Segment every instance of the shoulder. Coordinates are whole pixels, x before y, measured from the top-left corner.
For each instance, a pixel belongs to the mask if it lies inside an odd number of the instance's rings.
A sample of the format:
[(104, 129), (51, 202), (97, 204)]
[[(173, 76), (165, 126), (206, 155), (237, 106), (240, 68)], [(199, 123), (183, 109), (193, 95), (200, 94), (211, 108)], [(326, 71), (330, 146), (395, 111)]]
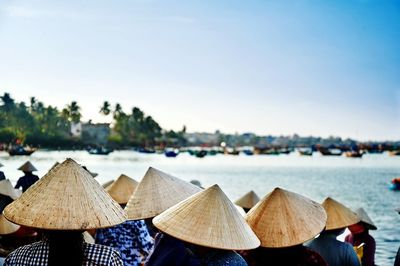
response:
[(122, 262), (120, 255), (116, 250), (110, 247), (101, 245), (95, 244), (84, 243), (84, 250), (86, 259), (91, 262), (95, 265), (103, 265), (112, 266), (123, 265)]
[(23, 246), (10, 253), (7, 257), (5, 261), (5, 265), (29, 265), (29, 261), (37, 257), (38, 256), (42, 257), (45, 261), (48, 255), (48, 247), (45, 242), (40, 241), (27, 245)]

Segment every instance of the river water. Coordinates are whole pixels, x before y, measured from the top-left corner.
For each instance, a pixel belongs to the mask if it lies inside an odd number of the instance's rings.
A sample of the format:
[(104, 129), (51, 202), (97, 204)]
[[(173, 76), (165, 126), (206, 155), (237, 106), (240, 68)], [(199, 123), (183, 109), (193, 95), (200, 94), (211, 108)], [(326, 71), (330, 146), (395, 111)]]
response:
[(0, 162), (5, 166), (1, 169), (14, 184), (21, 175), (16, 169), (28, 159), (39, 169), (38, 175), (42, 177), (56, 161), (61, 162), (68, 157), (72, 158), (82, 165), (86, 165), (91, 171), (100, 174), (95, 178), (101, 183), (117, 178), (122, 172), (140, 182), (149, 165), (188, 181), (196, 178), (206, 187), (217, 183), (230, 198), (234, 201), (250, 190), (254, 190), (261, 198), (276, 187), (284, 188), (303, 195), (321, 203), (325, 197), (330, 196), (351, 208), (363, 207), (378, 227), (378, 231), (370, 231), (377, 243), (376, 260), (377, 265), (393, 265), (394, 258), (400, 243), (400, 216), (393, 210), (400, 206), (399, 198), (400, 192), (390, 191), (388, 187), (391, 179), (400, 175), (400, 156), (394, 157), (384, 154), (368, 154), (361, 158), (332, 157), (315, 154), (311, 157), (304, 157), (294, 153), (289, 155), (269, 156), (264, 155), (254, 156), (238, 155), (240, 156), (225, 155), (207, 156), (203, 158), (197, 158), (184, 153), (175, 158), (168, 158), (161, 154), (142, 154), (132, 151), (116, 151), (107, 156), (91, 155), (84, 151), (38, 151), (29, 157), (9, 157), (7, 153), (0, 151)]

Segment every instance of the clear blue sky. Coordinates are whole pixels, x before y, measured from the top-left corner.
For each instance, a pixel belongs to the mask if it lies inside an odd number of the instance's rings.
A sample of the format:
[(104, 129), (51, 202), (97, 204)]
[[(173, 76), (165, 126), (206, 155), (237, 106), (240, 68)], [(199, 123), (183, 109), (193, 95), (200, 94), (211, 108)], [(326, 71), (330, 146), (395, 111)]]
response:
[(105, 120), (98, 113), (99, 107), (104, 100), (121, 103), (127, 112), (132, 106), (138, 106), (153, 117), (165, 128), (180, 129), (184, 123), (190, 131), (254, 132), (260, 134), (290, 134), (352, 137), (363, 140), (372, 139), (400, 139), (400, 2), (379, 0), (339, 1), (308, 0), (288, 1), (166, 1), (149, 0), (101, 1), (0, 0), (0, 93), (9, 92), (19, 101), (35, 96), (46, 103), (61, 107), (75, 99), (82, 107), (84, 119)]

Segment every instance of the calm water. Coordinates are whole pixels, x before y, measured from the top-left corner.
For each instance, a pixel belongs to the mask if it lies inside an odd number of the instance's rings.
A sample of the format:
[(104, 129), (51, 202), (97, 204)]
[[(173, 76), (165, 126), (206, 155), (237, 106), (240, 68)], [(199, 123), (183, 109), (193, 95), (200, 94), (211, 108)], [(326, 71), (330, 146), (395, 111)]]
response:
[(86, 166), (92, 171), (100, 175), (96, 178), (100, 183), (117, 178), (122, 172), (139, 181), (143, 176), (149, 165), (188, 181), (195, 179), (199, 180), (205, 187), (218, 183), (224, 191), (231, 199), (235, 200), (250, 190), (254, 190), (259, 196), (263, 196), (277, 186), (302, 194), (320, 203), (327, 196), (333, 197), (351, 208), (364, 207), (379, 229), (370, 233), (375, 237), (377, 244), (376, 261), (377, 265), (393, 265), (394, 258), (400, 243), (400, 216), (393, 210), (400, 205), (400, 192), (395, 192), (388, 189), (389, 182), (393, 177), (400, 176), (400, 157), (391, 157), (386, 154), (378, 155), (366, 155), (362, 159), (339, 157), (323, 157), (318, 154), (311, 157), (302, 157), (294, 153), (289, 155), (271, 156), (227, 156), (221, 155), (198, 158), (192, 157), (187, 154), (181, 154), (176, 158), (167, 158), (163, 155), (157, 154), (141, 154), (131, 151), (114, 152), (107, 156), (90, 155), (84, 151), (69, 152), (45, 151), (38, 151), (29, 157), (9, 157), (7, 153), (0, 151), (0, 162), (5, 165), (2, 169), (10, 180), (15, 183), (22, 172), (15, 170), (28, 158), (39, 170), (38, 175), (42, 176), (57, 161), (61, 161), (69, 157)]

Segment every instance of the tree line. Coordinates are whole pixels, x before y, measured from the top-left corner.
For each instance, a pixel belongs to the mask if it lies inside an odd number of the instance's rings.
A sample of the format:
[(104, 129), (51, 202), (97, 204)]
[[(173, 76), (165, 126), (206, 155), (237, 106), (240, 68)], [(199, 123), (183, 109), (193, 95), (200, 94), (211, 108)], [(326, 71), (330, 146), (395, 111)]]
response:
[[(73, 101), (60, 110), (56, 107), (51, 105), (47, 105), (32, 96), (29, 103), (21, 102), (16, 102), (9, 93), (4, 93), (0, 98), (0, 143), (18, 143), (53, 148), (61, 148), (82, 147), (85, 145), (80, 138), (74, 137), (71, 133), (71, 125), (81, 122), (81, 108), (77, 101)], [(179, 132), (163, 130), (157, 122), (150, 115), (146, 115), (139, 107), (133, 107), (130, 112), (124, 112), (122, 107), (118, 102), (112, 107), (108, 101), (104, 101), (98, 111), (105, 116), (112, 116), (111, 131), (109, 139), (109, 145), (115, 147), (152, 147), (156, 145), (177, 146), (183, 146), (186, 142), (184, 135), (185, 131), (185, 127)]]

